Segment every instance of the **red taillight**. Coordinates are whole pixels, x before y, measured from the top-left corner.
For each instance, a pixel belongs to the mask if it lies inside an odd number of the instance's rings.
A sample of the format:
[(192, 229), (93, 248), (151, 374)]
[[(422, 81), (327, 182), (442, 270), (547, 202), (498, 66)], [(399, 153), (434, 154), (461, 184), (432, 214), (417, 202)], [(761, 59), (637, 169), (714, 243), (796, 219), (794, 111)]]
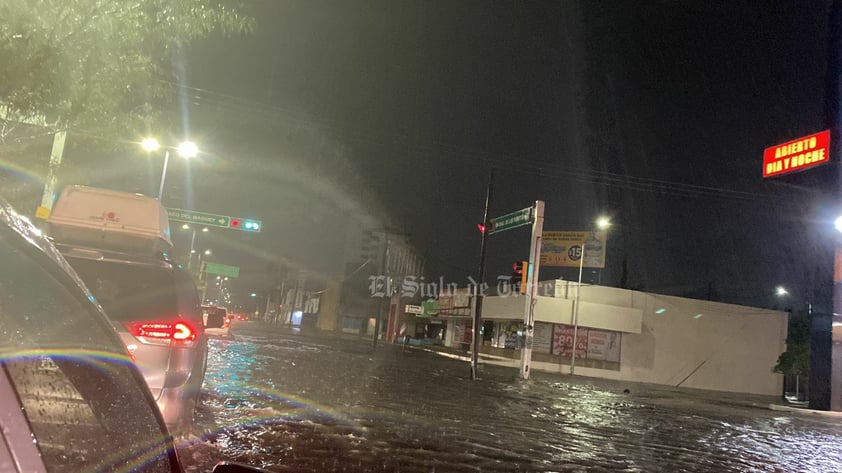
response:
[(163, 345), (191, 346), (197, 337), (197, 332), (191, 325), (183, 321), (138, 321), (124, 323), (130, 333), (140, 341), (147, 344)]

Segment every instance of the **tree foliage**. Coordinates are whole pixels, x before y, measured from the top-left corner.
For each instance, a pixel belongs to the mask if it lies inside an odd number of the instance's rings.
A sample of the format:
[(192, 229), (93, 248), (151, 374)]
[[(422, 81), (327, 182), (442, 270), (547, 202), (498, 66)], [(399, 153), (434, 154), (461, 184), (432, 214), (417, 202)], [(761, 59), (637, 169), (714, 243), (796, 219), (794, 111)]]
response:
[(780, 355), (777, 363), (773, 370), (779, 373), (786, 374), (809, 375), (810, 361), (811, 333), (811, 320), (809, 314), (804, 314), (798, 313), (793, 316), (788, 329), (788, 333), (786, 341), (786, 351)]
[(204, 37), (215, 31), (230, 34), (248, 32), (253, 26), (252, 20), (235, 9), (212, 3), (208, 0), (0, 0), (0, 101), (11, 120), (27, 121), (39, 116), (60, 129), (75, 128), (107, 134), (121, 130), (150, 128), (160, 119), (165, 105), (172, 102), (177, 77), (178, 51), (189, 41)]

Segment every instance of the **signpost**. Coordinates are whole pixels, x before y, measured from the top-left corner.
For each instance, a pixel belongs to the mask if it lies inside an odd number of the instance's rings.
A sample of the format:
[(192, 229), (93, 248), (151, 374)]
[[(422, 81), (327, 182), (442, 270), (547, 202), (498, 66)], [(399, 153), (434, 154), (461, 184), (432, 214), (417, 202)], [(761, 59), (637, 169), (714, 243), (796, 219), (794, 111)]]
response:
[(261, 232), (262, 224), (261, 220), (243, 218), (200, 212), (189, 210), (170, 208), (168, 211), (168, 216), (170, 220), (174, 221), (204, 225), (250, 232)]
[(170, 208), (168, 211), (168, 216), (170, 220), (188, 223), (192, 223), (217, 227), (228, 228), (230, 224), (230, 217), (226, 216), (180, 209)]
[[(524, 268), (526, 285), (523, 325), (523, 346), (521, 350), (521, 378), (528, 379), (530, 370), (534, 335), (534, 307), (537, 300), (537, 292), (539, 277), (539, 272), (545, 203), (539, 200), (535, 201), (534, 205), (499, 217), (488, 219), (487, 214), (491, 191), (491, 186), (489, 185), (483, 229), (487, 226), (487, 234), (489, 235), (531, 224), (532, 228), (528, 267)], [(479, 328), (481, 320), (482, 295), (477, 294), (478, 298), (474, 315), (474, 334), (472, 342), (472, 379), (476, 379), (476, 370), (480, 345), (480, 335)], [(480, 280), (484, 279), (485, 237), (484, 233), (481, 253)]]
[(533, 222), (532, 216), (533, 207), (528, 207), (502, 216), (490, 219), (488, 234), (490, 235), (522, 226), (527, 225)]
[(227, 277), (235, 278), (239, 277), (239, 267), (226, 265), (217, 263), (207, 262), (205, 265), (205, 272), (209, 274), (214, 274)]
[(407, 304), (405, 307), (405, 313), (408, 314), (423, 315), (424, 313), (424, 307), (419, 305), (413, 305)]
[(534, 334), (534, 309), (538, 294), (539, 272), (544, 215), (544, 202), (539, 200), (534, 203), (534, 218), (532, 222), (532, 233), (530, 242), (529, 263), (527, 275), (527, 288), (524, 311), (524, 344), (521, 350), (521, 367), (520, 374), (522, 379), (528, 379), (531, 365)]

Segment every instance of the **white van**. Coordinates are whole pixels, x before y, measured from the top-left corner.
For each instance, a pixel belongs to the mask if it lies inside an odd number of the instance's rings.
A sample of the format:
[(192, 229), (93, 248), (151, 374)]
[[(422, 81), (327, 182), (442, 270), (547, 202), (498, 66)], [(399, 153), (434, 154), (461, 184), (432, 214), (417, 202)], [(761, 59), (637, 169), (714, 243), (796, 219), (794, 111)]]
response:
[(50, 234), (57, 248), (78, 274), (107, 314), (134, 358), (160, 408), (164, 420), (175, 434), (186, 433), (192, 425), (206, 366), (207, 342), (196, 284), (191, 275), (166, 253), (172, 248), (169, 223), (166, 210), (157, 200), (143, 195), (72, 185), (61, 194), (48, 221)]

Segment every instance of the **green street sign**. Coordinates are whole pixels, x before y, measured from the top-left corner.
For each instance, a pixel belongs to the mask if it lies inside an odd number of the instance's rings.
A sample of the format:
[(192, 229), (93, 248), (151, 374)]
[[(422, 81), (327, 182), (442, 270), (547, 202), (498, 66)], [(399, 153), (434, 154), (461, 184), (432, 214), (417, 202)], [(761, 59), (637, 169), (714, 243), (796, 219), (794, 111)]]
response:
[(227, 277), (237, 278), (239, 275), (239, 267), (226, 265), (223, 264), (207, 262), (205, 265), (205, 269), (206, 273), (210, 274), (214, 274)]
[(488, 231), (489, 235), (511, 229), (530, 224), (532, 223), (532, 207), (528, 207), (502, 216), (490, 219), (490, 227)]
[(230, 217), (226, 216), (180, 209), (170, 208), (168, 211), (168, 215), (170, 220), (182, 222), (199, 224), (203, 225), (228, 228), (230, 223)]

